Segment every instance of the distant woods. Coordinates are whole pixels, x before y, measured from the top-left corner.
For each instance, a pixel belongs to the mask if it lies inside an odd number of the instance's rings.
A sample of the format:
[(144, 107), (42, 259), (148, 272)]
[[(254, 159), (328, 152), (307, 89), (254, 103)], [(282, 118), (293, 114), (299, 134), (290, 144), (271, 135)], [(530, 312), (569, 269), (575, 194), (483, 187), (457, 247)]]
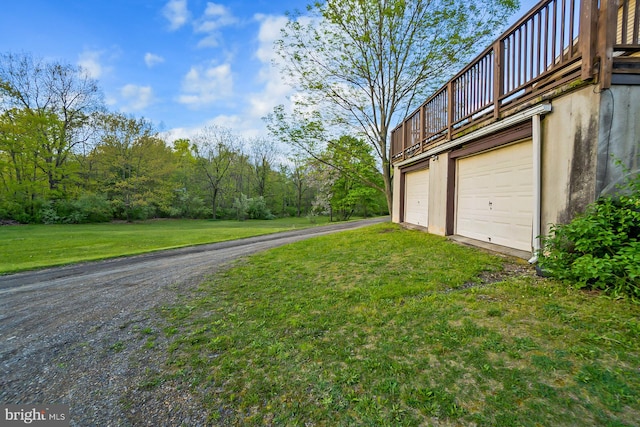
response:
[(328, 144), (323, 155), (330, 159), (340, 155), (340, 162), (358, 164), (359, 174), (368, 176), (367, 184), (318, 159), (292, 152), (282, 142), (268, 135), (248, 140), (223, 127), (208, 126), (192, 138), (168, 141), (148, 120), (106, 110), (98, 84), (79, 68), (63, 63), (42, 61), (27, 54), (0, 54), (0, 219), (28, 223), (76, 223), (159, 218), (265, 219), (281, 216), (296, 216), (330, 214), (335, 219), (347, 219), (353, 215), (385, 214), (387, 209), (384, 193), (372, 188), (371, 181), (382, 186), (382, 177), (368, 148), (356, 139), (347, 136)]

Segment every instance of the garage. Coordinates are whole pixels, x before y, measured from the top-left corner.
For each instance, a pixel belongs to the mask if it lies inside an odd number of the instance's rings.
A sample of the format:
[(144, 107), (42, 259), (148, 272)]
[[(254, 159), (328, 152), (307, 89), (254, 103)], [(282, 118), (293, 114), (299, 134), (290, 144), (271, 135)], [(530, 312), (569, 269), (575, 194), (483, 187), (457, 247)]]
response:
[(429, 184), (429, 169), (422, 169), (422, 170), (411, 172), (405, 174), (405, 215), (404, 222), (425, 227), (428, 227), (428, 206)]
[(457, 187), (455, 222), (456, 234), (470, 238), (526, 251), (530, 251), (532, 246), (532, 229), (533, 207), (532, 143), (531, 140), (458, 159), (456, 167)]

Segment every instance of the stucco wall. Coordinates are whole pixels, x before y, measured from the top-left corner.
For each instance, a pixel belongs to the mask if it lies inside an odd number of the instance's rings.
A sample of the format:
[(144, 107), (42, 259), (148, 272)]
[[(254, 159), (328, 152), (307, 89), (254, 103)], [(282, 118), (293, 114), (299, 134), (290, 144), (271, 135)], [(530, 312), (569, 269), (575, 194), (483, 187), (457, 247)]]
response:
[(400, 180), (401, 173), (399, 167), (394, 167), (393, 178), (393, 203), (391, 216), (392, 222), (396, 223), (400, 222)]
[(433, 234), (441, 235), (445, 235), (446, 229), (447, 183), (448, 179), (449, 159), (449, 152), (439, 154), (436, 158), (432, 158), (430, 162), (430, 171), (429, 202), (428, 206), (429, 212), (428, 218), (429, 220), (428, 231)]
[(599, 125), (599, 112), (600, 94), (595, 92), (592, 85), (552, 100), (552, 113), (545, 115), (541, 123), (542, 131), (542, 201), (541, 217), (542, 232), (547, 233), (551, 223), (567, 223), (578, 213), (582, 212), (588, 204), (595, 200), (596, 178), (596, 165)]
[[(613, 86), (610, 90), (600, 93), (595, 86), (587, 86), (552, 100), (552, 112), (543, 117), (541, 123), (542, 172), (541, 211), (542, 234), (547, 234), (551, 224), (568, 222), (577, 214), (583, 212), (587, 205), (595, 200), (603, 189), (614, 188), (614, 184), (623, 178), (622, 169), (615, 165), (615, 159), (622, 159), (627, 168), (637, 173), (640, 168), (640, 110), (640, 86)], [(444, 235), (446, 231), (447, 180), (451, 175), (449, 169), (449, 153), (440, 153), (437, 159), (430, 158), (429, 232)], [(392, 217), (393, 222), (400, 222), (400, 169), (396, 167), (394, 183), (394, 207)]]
[[(640, 86), (626, 86), (618, 85), (602, 92), (601, 99), (598, 153), (597, 154), (597, 172), (596, 195), (609, 194), (616, 191), (616, 185), (621, 183), (629, 173), (638, 173), (640, 169), (640, 101)], [(624, 167), (619, 166), (618, 162), (622, 163)]]

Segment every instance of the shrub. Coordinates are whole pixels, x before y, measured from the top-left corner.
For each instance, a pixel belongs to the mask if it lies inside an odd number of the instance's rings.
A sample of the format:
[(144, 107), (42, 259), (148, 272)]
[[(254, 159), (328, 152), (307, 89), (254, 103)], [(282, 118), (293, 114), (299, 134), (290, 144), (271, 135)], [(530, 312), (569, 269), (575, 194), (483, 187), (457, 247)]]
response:
[(44, 203), (38, 214), (39, 221), (45, 224), (77, 224), (82, 223), (105, 222), (110, 221), (113, 216), (113, 210), (109, 201), (103, 196), (95, 194), (84, 194), (78, 199), (73, 201), (63, 200), (54, 200)]
[(186, 188), (179, 188), (174, 190), (174, 196), (170, 206), (163, 208), (164, 215), (174, 218), (193, 218), (202, 219), (211, 217), (211, 208), (205, 205), (204, 200), (196, 195), (189, 193)]
[(601, 289), (618, 296), (626, 295), (640, 301), (640, 175), (635, 174), (620, 190), (616, 195), (603, 197), (587, 207), (586, 211), (572, 220), (569, 224), (553, 224), (549, 237), (543, 238), (543, 248), (539, 254), (540, 265), (548, 275), (562, 280), (574, 282), (578, 287)]
[(270, 220), (276, 218), (267, 207), (265, 199), (261, 196), (257, 197), (248, 199), (249, 202), (248, 207), (248, 212), (249, 218), (254, 219)]
[(249, 198), (242, 192), (239, 197), (234, 199), (233, 207), (236, 211), (237, 215), (237, 219), (242, 221), (245, 220), (248, 214), (249, 206)]
[(96, 194), (84, 194), (76, 201), (73, 204), (77, 212), (81, 213), (85, 220), (85, 222), (95, 223), (100, 222), (109, 222), (113, 217), (113, 209), (110, 203), (105, 196)]
[(47, 203), (47, 205), (40, 210), (38, 216), (40, 217), (43, 224), (56, 224), (61, 223), (61, 219), (58, 214), (56, 209), (54, 208), (52, 203)]
[(234, 199), (233, 207), (236, 212), (238, 220), (245, 220), (246, 218), (268, 220), (276, 218), (267, 207), (266, 202), (262, 196), (254, 198), (249, 198), (242, 192), (239, 197)]

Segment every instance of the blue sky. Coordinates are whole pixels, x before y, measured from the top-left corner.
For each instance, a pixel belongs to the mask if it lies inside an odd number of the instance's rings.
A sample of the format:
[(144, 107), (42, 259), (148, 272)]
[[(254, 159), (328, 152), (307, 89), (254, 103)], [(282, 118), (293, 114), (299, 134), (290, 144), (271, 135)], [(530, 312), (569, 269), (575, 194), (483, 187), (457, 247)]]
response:
[[(99, 0), (25, 0), (4, 2), (0, 16), (0, 52), (27, 52), (39, 57), (83, 66), (98, 80), (109, 109), (149, 119), (162, 131), (170, 133), (170, 139), (191, 136), (204, 126), (214, 124), (225, 126), (246, 137), (260, 136), (265, 130), (261, 117), (270, 112), (276, 104), (285, 103), (292, 92), (270, 63), (274, 55), (272, 45), (285, 21), (284, 12), (296, 9), (304, 10), (307, 1), (285, 0)], [(536, 0), (521, 0), (521, 15), (536, 4)]]

